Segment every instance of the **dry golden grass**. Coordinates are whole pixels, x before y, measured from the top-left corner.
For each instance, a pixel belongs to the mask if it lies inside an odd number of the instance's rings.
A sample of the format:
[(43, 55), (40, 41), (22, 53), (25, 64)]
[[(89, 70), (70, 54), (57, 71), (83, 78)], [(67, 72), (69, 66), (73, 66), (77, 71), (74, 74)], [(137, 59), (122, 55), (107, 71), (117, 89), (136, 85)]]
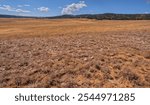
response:
[(91, 33), (94, 32), (100, 32), (123, 31), (130, 31), (149, 30), (150, 26), (150, 22), (145, 20), (139, 21), (111, 21), (107, 20), (103, 21), (92, 20), (84, 19), (66, 19), (62, 20), (54, 19), (56, 20), (40, 19), (0, 19), (0, 37), (5, 36), (45, 36), (57, 35), (70, 34), (68, 35), (74, 34), (87, 32)]
[(0, 19), (0, 87), (150, 87), (150, 21), (143, 20), (133, 21), (113, 21), (103, 20), (103, 21), (83, 19), (63, 19), (61, 20), (57, 19), (53, 20), (43, 19)]

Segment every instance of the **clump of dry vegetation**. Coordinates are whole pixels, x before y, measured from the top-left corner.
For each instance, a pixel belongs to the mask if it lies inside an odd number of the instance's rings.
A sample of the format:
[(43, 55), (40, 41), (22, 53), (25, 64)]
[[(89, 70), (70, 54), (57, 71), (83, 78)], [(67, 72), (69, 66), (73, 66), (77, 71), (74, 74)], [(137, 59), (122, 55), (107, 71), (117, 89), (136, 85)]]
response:
[(0, 83), (0, 87), (44, 87), (48, 88), (59, 87), (59, 88), (66, 87), (70, 88), (73, 87), (94, 87), (98, 88), (105, 87), (150, 87), (150, 21), (102, 21), (83, 19), (67, 19), (57, 20), (35, 19), (0, 19)]

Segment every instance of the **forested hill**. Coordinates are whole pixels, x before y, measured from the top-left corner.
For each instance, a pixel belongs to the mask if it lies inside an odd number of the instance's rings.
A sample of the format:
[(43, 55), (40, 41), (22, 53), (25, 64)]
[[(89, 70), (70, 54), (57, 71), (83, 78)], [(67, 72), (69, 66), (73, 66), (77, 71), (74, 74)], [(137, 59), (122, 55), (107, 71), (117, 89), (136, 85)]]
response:
[(86, 18), (90, 19), (105, 20), (150, 20), (150, 14), (116, 14), (110, 13), (107, 13), (103, 14), (91, 14), (75, 15), (65, 15), (50, 17), (35, 17), (23, 16), (7, 15), (0, 15), (0, 18), (40, 18), (53, 19), (72, 18)]
[(105, 20), (150, 20), (150, 14), (117, 14), (108, 13), (104, 14), (90, 14), (76, 15), (66, 15), (51, 17), (46, 17), (52, 19), (52, 18), (56, 19), (54, 18), (86, 18), (90, 19)]

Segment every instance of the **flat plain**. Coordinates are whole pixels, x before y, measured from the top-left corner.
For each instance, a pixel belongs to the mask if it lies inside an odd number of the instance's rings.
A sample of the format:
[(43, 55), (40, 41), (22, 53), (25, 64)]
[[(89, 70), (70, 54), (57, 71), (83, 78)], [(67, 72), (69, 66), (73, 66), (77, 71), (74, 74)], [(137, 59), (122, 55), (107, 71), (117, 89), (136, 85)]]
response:
[(2, 18), (0, 21), (0, 87), (35, 88), (56, 88), (101, 88), (105, 87), (118, 88), (127, 88), (150, 87), (150, 21), (146, 20), (107, 20), (73, 19), (52, 19), (54, 20), (46, 19), (8, 19)]

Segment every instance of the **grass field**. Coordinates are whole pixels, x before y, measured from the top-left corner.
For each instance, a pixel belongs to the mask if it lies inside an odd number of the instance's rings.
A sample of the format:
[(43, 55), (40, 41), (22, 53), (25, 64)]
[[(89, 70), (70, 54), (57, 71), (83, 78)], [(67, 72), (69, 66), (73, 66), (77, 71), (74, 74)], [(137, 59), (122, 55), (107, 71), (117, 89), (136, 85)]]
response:
[(84, 87), (90, 88), (113, 87), (124, 87), (150, 87), (150, 21), (143, 20), (133, 21), (135, 20), (130, 21), (124, 20), (120, 21), (104, 20), (73, 19), (57, 19), (53, 20), (43, 19), (6, 19), (2, 18), (4, 19), (0, 19), (0, 87), (31, 87), (39, 88), (43, 87), (47, 88), (52, 87), (56, 87), (60, 88), (65, 87), (69, 88), (71, 87), (75, 87), (79, 88)]

